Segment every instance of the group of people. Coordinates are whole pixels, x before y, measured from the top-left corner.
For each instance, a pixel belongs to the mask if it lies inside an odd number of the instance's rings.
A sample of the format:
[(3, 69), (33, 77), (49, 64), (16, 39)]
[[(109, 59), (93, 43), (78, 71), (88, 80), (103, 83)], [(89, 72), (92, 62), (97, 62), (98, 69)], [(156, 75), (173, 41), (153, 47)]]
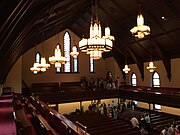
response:
[(161, 131), (161, 135), (180, 135), (180, 125), (177, 125), (175, 121), (173, 121), (168, 128), (167, 126)]
[(95, 111), (101, 113), (103, 115), (105, 115), (111, 118), (117, 119), (119, 110), (118, 109), (118, 108), (115, 104), (113, 100), (112, 103), (107, 105), (103, 102), (102, 104), (100, 100), (97, 100), (99, 101), (95, 104), (89, 105), (89, 111)]
[(135, 116), (131, 118), (130, 122), (131, 122), (133, 127), (136, 127), (140, 129), (141, 134), (147, 134), (151, 131), (151, 127), (150, 122), (151, 124), (149, 113), (144, 113), (141, 117), (140, 121), (138, 121), (138, 120)]
[(118, 79), (113, 79), (112, 72), (110, 71), (108, 71), (106, 77), (107, 78), (101, 78), (103, 77), (95, 79), (94, 77), (89, 76), (89, 78), (86, 78), (84, 75), (81, 79), (81, 84), (83, 88), (87, 88), (92, 90), (95, 91), (97, 89), (101, 89), (112, 90), (119, 89), (119, 77), (116, 78)]

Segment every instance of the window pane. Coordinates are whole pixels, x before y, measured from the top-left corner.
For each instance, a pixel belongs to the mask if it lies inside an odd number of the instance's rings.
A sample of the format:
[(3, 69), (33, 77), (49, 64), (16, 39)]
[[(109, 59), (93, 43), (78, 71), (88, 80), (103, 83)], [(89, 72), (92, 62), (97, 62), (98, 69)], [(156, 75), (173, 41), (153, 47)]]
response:
[(37, 52), (35, 56), (35, 61), (36, 63), (40, 63), (41, 57), (39, 52)]
[(74, 58), (74, 72), (78, 72), (78, 63), (77, 58), (78, 57)]
[(159, 79), (153, 79), (154, 85), (160, 85)]
[(155, 106), (155, 110), (156, 109), (160, 110), (161, 109), (161, 105), (155, 104), (154, 108)]
[(70, 72), (70, 36), (68, 32), (65, 32), (64, 39), (64, 55), (67, 59), (69, 61), (65, 63), (67, 64), (64, 65), (64, 72)]
[(131, 76), (131, 84), (132, 86), (136, 86), (137, 84), (136, 74), (134, 72)]
[(152, 77), (154, 78), (152, 78), (153, 80), (152, 79), (153, 85), (152, 83), (153, 87), (160, 87), (160, 78), (158, 73), (156, 72), (155, 72)]
[(153, 79), (154, 78), (159, 78), (159, 76), (157, 72), (155, 72), (154, 75)]
[(58, 73), (61, 72), (61, 68), (56, 68), (56, 72)]
[(92, 58), (90, 58), (90, 72), (94, 72), (94, 59)]
[(133, 72), (132, 78), (136, 78), (136, 76)]

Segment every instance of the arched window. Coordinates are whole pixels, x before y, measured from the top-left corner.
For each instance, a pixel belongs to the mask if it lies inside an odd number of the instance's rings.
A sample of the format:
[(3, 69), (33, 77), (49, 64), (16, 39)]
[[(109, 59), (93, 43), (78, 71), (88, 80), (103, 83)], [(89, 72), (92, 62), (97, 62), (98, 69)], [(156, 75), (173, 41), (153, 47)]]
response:
[(152, 87), (160, 87), (160, 77), (158, 73), (156, 72), (154, 72), (152, 76)]
[(67, 64), (64, 64), (64, 72), (71, 72), (71, 66), (70, 62), (71, 64), (70, 55), (70, 49), (71, 43), (70, 36), (69, 32), (66, 31), (64, 35), (64, 56), (69, 60), (65, 63)]
[(135, 73), (132, 73), (131, 78), (131, 86), (137, 86), (137, 78)]
[(38, 51), (35, 55), (35, 61), (36, 63), (40, 63), (41, 61), (41, 55)]
[(94, 72), (94, 59), (92, 58), (90, 58), (90, 72)]

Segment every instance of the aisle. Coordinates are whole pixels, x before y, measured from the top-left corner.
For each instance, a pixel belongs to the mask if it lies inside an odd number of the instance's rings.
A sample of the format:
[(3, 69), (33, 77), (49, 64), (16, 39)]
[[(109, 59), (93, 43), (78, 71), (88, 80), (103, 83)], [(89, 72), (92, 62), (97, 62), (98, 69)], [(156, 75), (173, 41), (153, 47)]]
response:
[(13, 116), (13, 108), (12, 99), (12, 95), (2, 95), (0, 98), (0, 135), (16, 135), (16, 127)]

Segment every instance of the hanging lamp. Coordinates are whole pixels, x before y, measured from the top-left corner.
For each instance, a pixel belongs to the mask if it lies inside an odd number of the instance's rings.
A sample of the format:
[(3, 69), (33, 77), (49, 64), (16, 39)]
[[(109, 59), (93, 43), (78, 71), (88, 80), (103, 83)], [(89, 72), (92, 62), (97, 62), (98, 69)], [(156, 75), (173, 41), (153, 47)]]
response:
[[(50, 64), (46, 63), (46, 58), (45, 57), (41, 57), (41, 61), (38, 67), (39, 67), (41, 72), (45, 72), (48, 68), (49, 70)], [(44, 44), (42, 42), (42, 54), (44, 54)]]
[(127, 64), (126, 64), (123, 70), (126, 74), (130, 71), (130, 69)]
[(145, 35), (149, 35), (150, 33), (150, 27), (146, 25), (144, 25), (144, 18), (141, 12), (141, 8), (137, 17), (137, 26), (134, 26), (130, 31), (131, 33), (135, 35), (135, 37), (142, 38), (144, 38)]
[[(102, 53), (104, 52), (108, 52), (112, 50), (114, 37), (110, 35), (110, 28), (108, 27), (105, 28), (105, 36), (102, 36), (101, 25), (97, 15), (97, 0), (96, 1), (96, 11), (94, 11), (93, 5), (93, 1), (92, 4), (92, 13), (90, 27), (90, 33), (89, 38), (82, 38), (79, 42), (79, 49), (83, 52), (90, 55), (91, 58), (96, 59), (100, 59), (102, 57)], [(95, 13), (95, 17), (94, 15)]]
[(42, 70), (39, 68), (39, 63), (35, 63), (34, 62), (33, 67), (30, 68), (31, 71), (35, 74), (36, 74)]
[(62, 56), (61, 57), (61, 52), (60, 45), (58, 44), (55, 49), (54, 54), (54, 56), (49, 57), (49, 60), (50, 64), (54, 64), (55, 66), (55, 68), (61, 68), (61, 65), (66, 63), (68, 61), (67, 58), (66, 58)]
[(77, 46), (75, 44), (72, 48), (72, 52), (70, 52), (70, 55), (75, 58), (79, 55), (79, 53), (77, 49)]
[(149, 67), (148, 65), (147, 70), (150, 70), (148, 71), (152, 73), (153, 71), (154, 73), (154, 70), (158, 67), (155, 67), (153, 62), (151, 62), (153, 61), (149, 62)]

